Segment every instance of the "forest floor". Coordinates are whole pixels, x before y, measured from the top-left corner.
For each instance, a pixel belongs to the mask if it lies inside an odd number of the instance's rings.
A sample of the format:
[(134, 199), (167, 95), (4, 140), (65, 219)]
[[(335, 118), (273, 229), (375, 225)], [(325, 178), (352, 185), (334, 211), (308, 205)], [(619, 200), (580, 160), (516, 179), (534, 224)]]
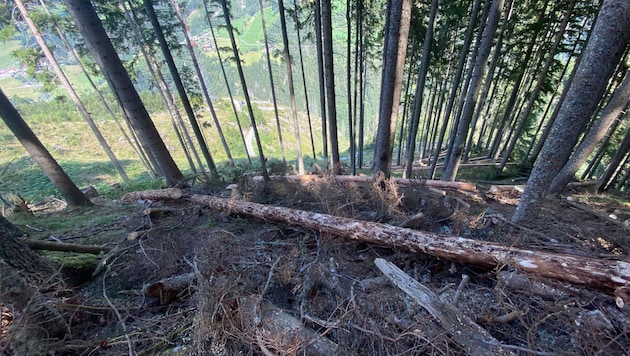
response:
[[(432, 316), (398, 288), (389, 283), (373, 262), (377, 257), (391, 262), (483, 327), (513, 354), (556, 355), (623, 355), (630, 351), (630, 307), (618, 308), (614, 297), (599, 291), (551, 280), (530, 279), (525, 285), (509, 283), (505, 275), (511, 268), (489, 270), (390, 247), (344, 240), (311, 230), (211, 209), (186, 200), (122, 202), (95, 198), (96, 207), (70, 210), (42, 210), (29, 220), (16, 214), (9, 218), (32, 238), (111, 247), (112, 252), (100, 257), (100, 274), (51, 298), (51, 303), (64, 312), (69, 321), (65, 340), (51, 340), (47, 349), (56, 354), (97, 355), (139, 354), (264, 355), (329, 354), (332, 346), (339, 355), (465, 354), (464, 350)], [(613, 196), (570, 191), (565, 198), (546, 201), (538, 214), (519, 226), (508, 222), (520, 197), (517, 190), (489, 191), (489, 185), (479, 184), (476, 192), (411, 185), (394, 187), (386, 193), (375, 183), (339, 183), (329, 180), (304, 184), (297, 182), (273, 182), (264, 188), (245, 179), (236, 187), (218, 186), (188, 189), (185, 194), (207, 194), (400, 226), (441, 234), (501, 243), (509, 246), (630, 262), (630, 207)], [(12, 354), (12, 340), (6, 326), (24, 321), (5, 307), (0, 338), (0, 354)], [(176, 292), (152, 293), (158, 282), (180, 284)], [(310, 339), (292, 334), (297, 324)], [(59, 223), (63, 221), (73, 221), (73, 228)], [(459, 288), (464, 274), (470, 280)]]

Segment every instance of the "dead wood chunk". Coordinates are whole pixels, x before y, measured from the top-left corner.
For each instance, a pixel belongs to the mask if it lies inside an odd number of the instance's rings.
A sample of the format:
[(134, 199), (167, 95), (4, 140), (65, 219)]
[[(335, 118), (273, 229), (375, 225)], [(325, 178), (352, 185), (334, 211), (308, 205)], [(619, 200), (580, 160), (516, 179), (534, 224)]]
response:
[(239, 313), (244, 330), (250, 334), (254, 342), (272, 351), (282, 351), (293, 350), (292, 354), (318, 355), (339, 355), (338, 345), (325, 336), (306, 326), (297, 318), (268, 302), (259, 303), (259, 296), (255, 296), (243, 297), (239, 299)]
[(524, 193), (525, 185), (492, 185), (489, 190), (490, 193), (494, 193), (495, 194), (503, 192), (508, 192), (520, 194)]
[(86, 197), (90, 198), (94, 198), (99, 196), (99, 194), (95, 187), (90, 185), (90, 186), (81, 189), (81, 190)]
[(176, 211), (177, 211), (177, 209), (165, 208), (161, 208), (157, 207), (159, 208), (147, 208), (143, 211), (143, 215), (152, 217), (160, 215), (165, 215), (170, 214)]
[(140, 191), (127, 193), (122, 196), (121, 200), (125, 202), (134, 202), (140, 200), (176, 200), (182, 197), (183, 193), (181, 189), (177, 188), (165, 188), (167, 189), (150, 190)]
[(500, 271), (497, 276), (497, 280), (510, 289), (534, 293), (546, 297), (550, 297), (557, 298), (566, 297), (567, 293), (564, 291), (549, 284), (531, 279), (526, 276), (515, 271)]
[(169, 303), (180, 297), (182, 292), (186, 291), (193, 284), (195, 277), (195, 273), (188, 273), (174, 276), (163, 279), (148, 286), (145, 291), (145, 295), (159, 299), (158, 300), (161, 305)]

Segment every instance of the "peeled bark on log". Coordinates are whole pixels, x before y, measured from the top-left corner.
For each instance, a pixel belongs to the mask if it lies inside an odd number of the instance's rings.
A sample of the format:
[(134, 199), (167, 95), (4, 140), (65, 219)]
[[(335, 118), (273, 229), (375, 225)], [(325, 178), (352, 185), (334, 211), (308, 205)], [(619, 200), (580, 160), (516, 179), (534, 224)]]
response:
[(492, 185), (489, 190), (490, 193), (494, 193), (509, 192), (514, 192), (518, 194), (522, 194), (524, 190), (525, 186), (526, 185)]
[[(341, 175), (329, 176), (307, 175), (289, 175), (285, 176), (273, 176), (269, 178), (272, 180), (280, 180), (295, 181), (304, 183), (309, 182), (320, 182), (331, 179), (337, 182), (374, 182), (374, 177), (370, 176), (355, 176)], [(457, 189), (467, 191), (476, 191), (476, 185), (468, 182), (432, 180), (397, 178), (392, 178), (396, 184), (405, 185), (424, 185), (428, 187)], [(251, 178), (253, 182), (263, 182), (264, 178), (261, 176), (255, 176)]]
[(477, 324), (469, 317), (450, 304), (441, 302), (438, 296), (428, 288), (406, 274), (392, 263), (381, 258), (377, 258), (374, 263), (389, 280), (429, 312), (449, 334), (453, 340), (465, 350), (466, 354), (475, 355), (508, 355), (512, 353), (508, 350), (486, 330)]
[(194, 195), (189, 198), (194, 203), (207, 205), (212, 208), (303, 227), (344, 238), (358, 241), (401, 248), (414, 252), (422, 252), (442, 259), (489, 268), (509, 265), (520, 271), (538, 279), (550, 278), (601, 290), (611, 294), (616, 291), (630, 293), (630, 263), (622, 261), (614, 261), (512, 247), (500, 244), (420, 231), (371, 222), (333, 216), (325, 214), (226, 199), (204, 195)]
[(139, 200), (175, 200), (181, 198), (183, 194), (182, 190), (178, 188), (165, 188), (167, 189), (149, 190), (134, 192), (127, 193), (122, 196), (121, 200), (125, 202), (133, 202)]

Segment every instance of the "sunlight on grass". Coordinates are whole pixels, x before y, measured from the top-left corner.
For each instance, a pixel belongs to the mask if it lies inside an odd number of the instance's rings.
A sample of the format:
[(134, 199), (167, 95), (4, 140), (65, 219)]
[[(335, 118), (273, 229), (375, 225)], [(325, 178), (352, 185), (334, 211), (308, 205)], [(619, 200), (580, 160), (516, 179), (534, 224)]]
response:
[[(100, 193), (110, 196), (120, 194), (125, 191), (157, 188), (163, 185), (162, 180), (152, 181), (131, 147), (112, 120), (107, 118), (97, 119), (97, 125), (126, 171), (132, 180), (130, 184), (119, 186), (121, 180), (86, 124), (82, 121), (71, 103), (53, 102), (46, 103), (38, 102), (34, 104), (19, 102), (18, 109), (36, 134), (73, 180), (80, 187), (95, 186)], [(52, 184), (28, 155), (6, 126), (0, 124), (0, 196), (21, 195), (31, 202), (51, 195), (60, 196)], [(198, 118), (208, 146), (222, 178), (227, 182), (236, 181), (244, 172), (258, 169), (257, 154), (252, 158), (252, 167), (247, 162), (247, 156), (228, 99), (216, 100), (216, 111), (233, 158), (241, 163), (236, 167), (227, 167), (227, 156), (209, 112), (200, 112)], [(271, 159), (280, 159), (281, 152), (275, 119), (271, 103), (256, 101), (254, 109), (265, 156)], [(185, 175), (192, 173), (166, 112), (152, 114), (155, 125), (174, 159)], [(290, 170), (294, 170), (297, 165), (297, 144), (289, 107), (280, 106), (279, 111), (284, 145)], [(306, 115), (300, 114), (299, 118), (303, 154), (307, 163), (313, 161)], [(315, 149), (321, 156), (321, 130), (315, 129)], [(246, 134), (250, 129), (249, 118), (241, 112), (241, 121)], [(347, 149), (347, 141), (341, 136), (342, 151)], [(195, 141), (189, 122), (185, 117), (186, 126)], [(143, 98), (146, 103), (151, 102), (151, 97)], [(99, 109), (95, 105), (93, 111)]]

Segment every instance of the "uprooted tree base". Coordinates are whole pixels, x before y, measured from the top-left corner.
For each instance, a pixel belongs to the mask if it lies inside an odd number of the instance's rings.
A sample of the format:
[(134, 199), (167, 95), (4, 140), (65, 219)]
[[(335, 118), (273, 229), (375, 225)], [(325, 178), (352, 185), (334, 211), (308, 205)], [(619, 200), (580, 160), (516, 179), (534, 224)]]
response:
[[(122, 354), (133, 350), (139, 354), (153, 354), (167, 349), (182, 354), (207, 354), (228, 355), (251, 351), (255, 354), (294, 354), (304, 348), (312, 354), (388, 354), (413, 353), (459, 354), (464, 351), (437, 320), (383, 276), (373, 262), (378, 258), (391, 262), (487, 330), (498, 341), (516, 353), (529, 351), (538, 353), (621, 354), (630, 347), (630, 310), (617, 307), (611, 295), (554, 281), (531, 280), (507, 267), (490, 270), (441, 260), (426, 255), (370, 244), (342, 240), (316, 231), (214, 210), (181, 199), (108, 204), (91, 209), (93, 214), (119, 209), (120, 217), (101, 228), (123, 230), (117, 239), (99, 240), (99, 230), (85, 226), (87, 240), (77, 239), (81, 228), (55, 236), (65, 242), (105, 245), (112, 249), (102, 260), (100, 274), (62, 299), (47, 294), (48, 302), (68, 318), (69, 332), (65, 341), (51, 340), (47, 349), (62, 353)], [(479, 193), (412, 185), (388, 186), (383, 191), (381, 182), (339, 182), (324, 180), (309, 183), (274, 181), (266, 185), (243, 181), (236, 190), (198, 190), (187, 193), (202, 193), (401, 226), (431, 232), (588, 257), (627, 260), (630, 247), (624, 227), (560, 200), (547, 202), (539, 214), (523, 226), (514, 226), (502, 219), (512, 214), (518, 193), (514, 191)], [(630, 217), (628, 209), (593, 196), (576, 196), (577, 202), (624, 222)], [(3, 325), (19, 322), (9, 309), (3, 308)], [(0, 347), (11, 347), (11, 336), (0, 334)], [(47, 238), (51, 233), (31, 231), (31, 238)], [(471, 279), (458, 288), (464, 274)], [(63, 211), (41, 219), (56, 218)]]

